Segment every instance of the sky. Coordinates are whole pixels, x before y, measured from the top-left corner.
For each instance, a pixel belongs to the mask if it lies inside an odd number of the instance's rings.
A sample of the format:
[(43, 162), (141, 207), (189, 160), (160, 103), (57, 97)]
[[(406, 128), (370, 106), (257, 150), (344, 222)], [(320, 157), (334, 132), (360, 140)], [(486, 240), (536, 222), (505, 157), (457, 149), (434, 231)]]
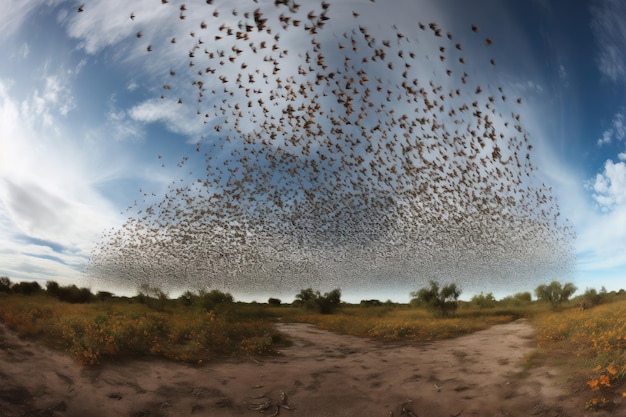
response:
[[(189, 99), (180, 105), (173, 99), (160, 100), (169, 70), (179, 73), (170, 86), (184, 97), (193, 96), (186, 56), (196, 40), (188, 34), (193, 28), (200, 36), (200, 25), (213, 10), (250, 9), (253, 1), (215, 1), (214, 7), (200, 9), (204, 2), (186, 2), (185, 20), (179, 18), (181, 2), (171, 0), (166, 6), (157, 0), (84, 1), (83, 12), (77, 12), (82, 2), (55, 0), (7, 0), (0, 21), (0, 274), (16, 280), (56, 281), (63, 285), (75, 285), (124, 292), (110, 282), (89, 275), (87, 266), (96, 246), (110, 232), (120, 229), (144, 194), (159, 199), (186, 169), (199, 169), (193, 160), (183, 169), (176, 164), (209, 135)], [(487, 73), (475, 66), (472, 75), (489, 83), (492, 76), (506, 83), (508, 90), (524, 99), (519, 111), (533, 149), (532, 157), (542, 181), (551, 188), (563, 218), (568, 219), (575, 232), (575, 268), (565, 276), (552, 278), (572, 281), (581, 289), (606, 287), (609, 291), (623, 288), (626, 265), (626, 4), (617, 0), (559, 2), (555, 1), (393, 1), (332, 1), (329, 16), (336, 16), (336, 30), (352, 30), (356, 25), (340, 17), (358, 11), (360, 24), (366, 24), (373, 32), (383, 33), (395, 25), (410, 38), (421, 39), (417, 21), (435, 22), (446, 31), (465, 34), (473, 24), (494, 42), (492, 51), (498, 64), (496, 76)], [(371, 291), (357, 286), (349, 297), (407, 300), (410, 287)], [(300, 38), (286, 36), (294, 61), (285, 60), (282, 72), (296, 71)], [(511, 284), (510, 291), (533, 290), (538, 281)], [(472, 288), (506, 295), (508, 287), (487, 285)], [(177, 37), (178, 50), (160, 48), (166, 38)], [(249, 67), (264, 67), (259, 58), (251, 57)], [(224, 21), (234, 24), (242, 17), (231, 14)], [(419, 71), (432, 71), (427, 57)], [(422, 49), (437, 47), (424, 37)], [(209, 26), (208, 40), (218, 31)], [(254, 299), (254, 291), (240, 297)]]

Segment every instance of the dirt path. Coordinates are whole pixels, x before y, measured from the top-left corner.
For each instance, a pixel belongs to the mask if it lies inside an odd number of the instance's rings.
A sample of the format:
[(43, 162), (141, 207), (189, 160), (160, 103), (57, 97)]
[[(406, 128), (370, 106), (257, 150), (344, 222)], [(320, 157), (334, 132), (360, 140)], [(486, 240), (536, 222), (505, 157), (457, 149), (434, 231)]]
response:
[(580, 399), (568, 397), (553, 369), (533, 368), (527, 376), (519, 376), (524, 355), (532, 351), (532, 328), (524, 319), (455, 339), (415, 345), (392, 345), (326, 332), (306, 324), (278, 324), (279, 330), (290, 336), (294, 344), (282, 351), (280, 356), (236, 363), (216, 363), (197, 367), (156, 360), (141, 360), (120, 364), (108, 364), (97, 369), (82, 369), (66, 356), (20, 339), (0, 326), (0, 417), (19, 416), (130, 416), (134, 417), (177, 416), (270, 416), (275, 415), (299, 417), (387, 416), (451, 417), (527, 416), (572, 417), (585, 415)]

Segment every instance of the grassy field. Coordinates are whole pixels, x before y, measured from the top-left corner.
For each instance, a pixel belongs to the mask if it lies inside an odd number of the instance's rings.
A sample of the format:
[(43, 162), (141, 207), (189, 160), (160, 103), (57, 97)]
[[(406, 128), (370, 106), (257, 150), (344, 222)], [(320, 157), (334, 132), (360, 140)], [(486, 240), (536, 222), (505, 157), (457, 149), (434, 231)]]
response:
[(280, 339), (271, 322), (245, 309), (236, 313), (231, 311), (216, 312), (178, 305), (174, 301), (163, 311), (156, 311), (145, 304), (111, 300), (86, 304), (69, 304), (45, 295), (29, 296), (0, 294), (0, 320), (9, 328), (17, 332), (22, 336), (35, 338), (54, 348), (68, 351), (82, 364), (89, 365), (98, 364), (104, 359), (123, 358), (131, 356), (152, 355), (180, 361), (200, 363), (214, 358), (250, 354), (271, 353)]
[(553, 365), (566, 367), (577, 389), (589, 395), (588, 408), (610, 407), (610, 398), (621, 395), (626, 396), (626, 298), (622, 295), (606, 299), (602, 305), (583, 310), (573, 301), (554, 311), (549, 304), (535, 302), (513, 305), (498, 304), (491, 308), (481, 308), (470, 303), (461, 303), (453, 317), (436, 317), (428, 310), (398, 304), (369, 306), (343, 304), (332, 314), (321, 314), (291, 305), (246, 304), (229, 302), (210, 309), (196, 304), (186, 305), (179, 300), (166, 300), (159, 304), (133, 299), (113, 298), (81, 304), (63, 302), (42, 292), (34, 295), (0, 293), (0, 321), (24, 337), (36, 339), (56, 349), (67, 351), (82, 365), (95, 365), (103, 361), (118, 360), (140, 356), (151, 356), (192, 363), (201, 363), (222, 358), (240, 358), (252, 355), (272, 354), (287, 342), (274, 327), (273, 322), (306, 322), (331, 331), (386, 341), (427, 341), (458, 336), (524, 317), (530, 319), (536, 329), (537, 352), (529, 362), (547, 360)]
[(384, 340), (401, 340), (425, 341), (453, 337), (483, 329), (495, 324), (508, 322), (527, 313), (523, 308), (507, 309), (503, 308), (481, 309), (461, 307), (454, 317), (436, 318), (427, 310), (400, 305), (368, 307), (344, 304), (333, 314), (322, 314), (290, 305), (272, 306), (265, 304), (225, 303), (209, 310), (196, 305), (184, 305), (178, 300), (169, 300), (155, 309), (154, 304), (133, 300), (113, 298), (107, 300), (81, 304), (63, 302), (44, 293), (29, 295), (0, 293), (0, 320), (8, 327), (23, 336), (37, 339), (54, 348), (67, 351), (82, 364), (93, 365), (105, 360), (134, 356), (149, 355), (196, 363), (218, 358), (257, 354), (272, 354), (279, 345), (286, 343), (272, 325), (274, 321), (312, 323), (323, 329), (341, 333)]

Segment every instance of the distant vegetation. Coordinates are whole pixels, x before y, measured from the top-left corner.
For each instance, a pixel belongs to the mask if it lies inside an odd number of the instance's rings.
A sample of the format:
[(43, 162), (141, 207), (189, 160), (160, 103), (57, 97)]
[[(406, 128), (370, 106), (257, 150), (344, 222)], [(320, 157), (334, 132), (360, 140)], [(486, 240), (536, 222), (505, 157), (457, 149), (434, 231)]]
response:
[(479, 308), (493, 308), (497, 306), (497, 301), (492, 293), (485, 294), (481, 293), (472, 297), (471, 302), (474, 305)]
[[(53, 281), (48, 281), (46, 284), (46, 292), (62, 301), (73, 303), (86, 303), (94, 301), (96, 298), (88, 288), (79, 288), (74, 285), (62, 287), (57, 283)], [(101, 299), (105, 295), (99, 293)]]
[(532, 296), (530, 292), (520, 292), (511, 296), (507, 296), (503, 298), (500, 302), (502, 304), (510, 305), (519, 307), (527, 305), (532, 302)]
[(334, 312), (341, 303), (341, 292), (338, 288), (322, 295), (319, 291), (315, 291), (311, 288), (303, 290), (296, 295), (296, 299), (293, 304), (311, 310), (324, 314), (330, 314)]
[(274, 326), (275, 321), (312, 323), (321, 328), (342, 333), (385, 340), (425, 341), (458, 336), (523, 317), (531, 319), (536, 328), (540, 355), (564, 354), (573, 370), (578, 368), (584, 385), (590, 394), (588, 408), (610, 407), (610, 394), (621, 388), (626, 374), (626, 292), (589, 289), (573, 298), (576, 287), (570, 283), (553, 282), (536, 287), (534, 302), (530, 292), (522, 292), (496, 300), (492, 293), (475, 294), (470, 301), (460, 301), (461, 288), (455, 284), (441, 285), (433, 280), (428, 286), (411, 293), (411, 303), (405, 304), (369, 299), (354, 305), (342, 302), (340, 288), (325, 293), (309, 288), (299, 291), (292, 303), (283, 303), (280, 299), (271, 297), (264, 303), (244, 303), (235, 301), (232, 295), (218, 290), (186, 292), (174, 300), (158, 288), (142, 286), (134, 297), (118, 297), (108, 292), (91, 293), (90, 289), (59, 285), (50, 280), (43, 289), (37, 282), (13, 282), (7, 277), (0, 277), (0, 321), (23, 336), (36, 338), (55, 348), (69, 351), (81, 364), (92, 365), (108, 359), (147, 355), (195, 363), (231, 356), (272, 354), (287, 342)]

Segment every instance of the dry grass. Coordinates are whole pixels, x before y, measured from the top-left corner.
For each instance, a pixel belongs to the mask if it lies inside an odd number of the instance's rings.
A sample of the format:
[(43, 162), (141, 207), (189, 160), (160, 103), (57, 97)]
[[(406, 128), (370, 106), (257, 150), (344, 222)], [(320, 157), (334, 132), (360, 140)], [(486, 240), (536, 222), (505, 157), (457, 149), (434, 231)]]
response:
[(323, 329), (345, 334), (391, 341), (403, 339), (418, 341), (425, 341), (455, 337), (484, 329), (496, 324), (500, 324), (512, 321), (516, 316), (504, 310), (492, 309), (487, 309), (483, 311), (474, 310), (466, 312), (461, 311), (455, 317), (443, 318), (435, 318), (432, 313), (422, 309), (410, 308), (404, 306), (390, 307), (386, 306), (376, 307), (343, 306), (337, 313), (330, 315), (307, 313), (301, 313), (291, 317), (295, 321), (304, 322), (313, 324)]
[(220, 358), (272, 353), (284, 341), (273, 325), (273, 321), (312, 323), (321, 328), (340, 333), (391, 341), (405, 340), (426, 341), (459, 336), (522, 317), (530, 317), (537, 330), (538, 354), (529, 359), (529, 364), (539, 361), (568, 366), (568, 373), (577, 375), (579, 384), (589, 395), (588, 407), (593, 408), (608, 407), (616, 396), (626, 395), (626, 300), (617, 301), (584, 311), (572, 307), (554, 313), (545, 305), (535, 303), (519, 306), (482, 309), (465, 304), (460, 307), (455, 317), (436, 318), (428, 311), (401, 305), (386, 305), (374, 307), (342, 305), (334, 315), (322, 315), (291, 306), (272, 306), (257, 304), (233, 304), (208, 312), (196, 306), (185, 306), (171, 299), (162, 311), (156, 311), (147, 305), (116, 299), (88, 304), (68, 304), (42, 294), (31, 296), (0, 293), (0, 320), (8, 327), (25, 337), (35, 338), (54, 348), (67, 351), (81, 364), (92, 365), (108, 360), (139, 356), (153, 356), (194, 363), (200, 363)]
[(461, 309), (454, 318), (436, 318), (425, 310), (399, 306), (368, 307), (344, 305), (334, 314), (326, 316), (291, 306), (271, 306), (256, 304), (232, 304), (227, 307), (208, 312), (193, 306), (184, 306), (173, 300), (168, 301), (164, 311), (157, 311), (144, 304), (115, 299), (87, 304), (68, 304), (42, 294), (31, 296), (0, 294), (0, 320), (11, 329), (16, 331), (22, 336), (36, 338), (55, 348), (68, 351), (82, 364), (91, 365), (106, 359), (148, 355), (189, 362), (203, 362), (218, 357), (272, 353), (276, 345), (284, 342), (271, 323), (276, 320), (313, 323), (321, 328), (341, 333), (384, 340), (398, 340), (403, 339), (421, 341), (449, 338), (487, 328), (492, 325), (511, 321), (518, 313), (500, 309)]

